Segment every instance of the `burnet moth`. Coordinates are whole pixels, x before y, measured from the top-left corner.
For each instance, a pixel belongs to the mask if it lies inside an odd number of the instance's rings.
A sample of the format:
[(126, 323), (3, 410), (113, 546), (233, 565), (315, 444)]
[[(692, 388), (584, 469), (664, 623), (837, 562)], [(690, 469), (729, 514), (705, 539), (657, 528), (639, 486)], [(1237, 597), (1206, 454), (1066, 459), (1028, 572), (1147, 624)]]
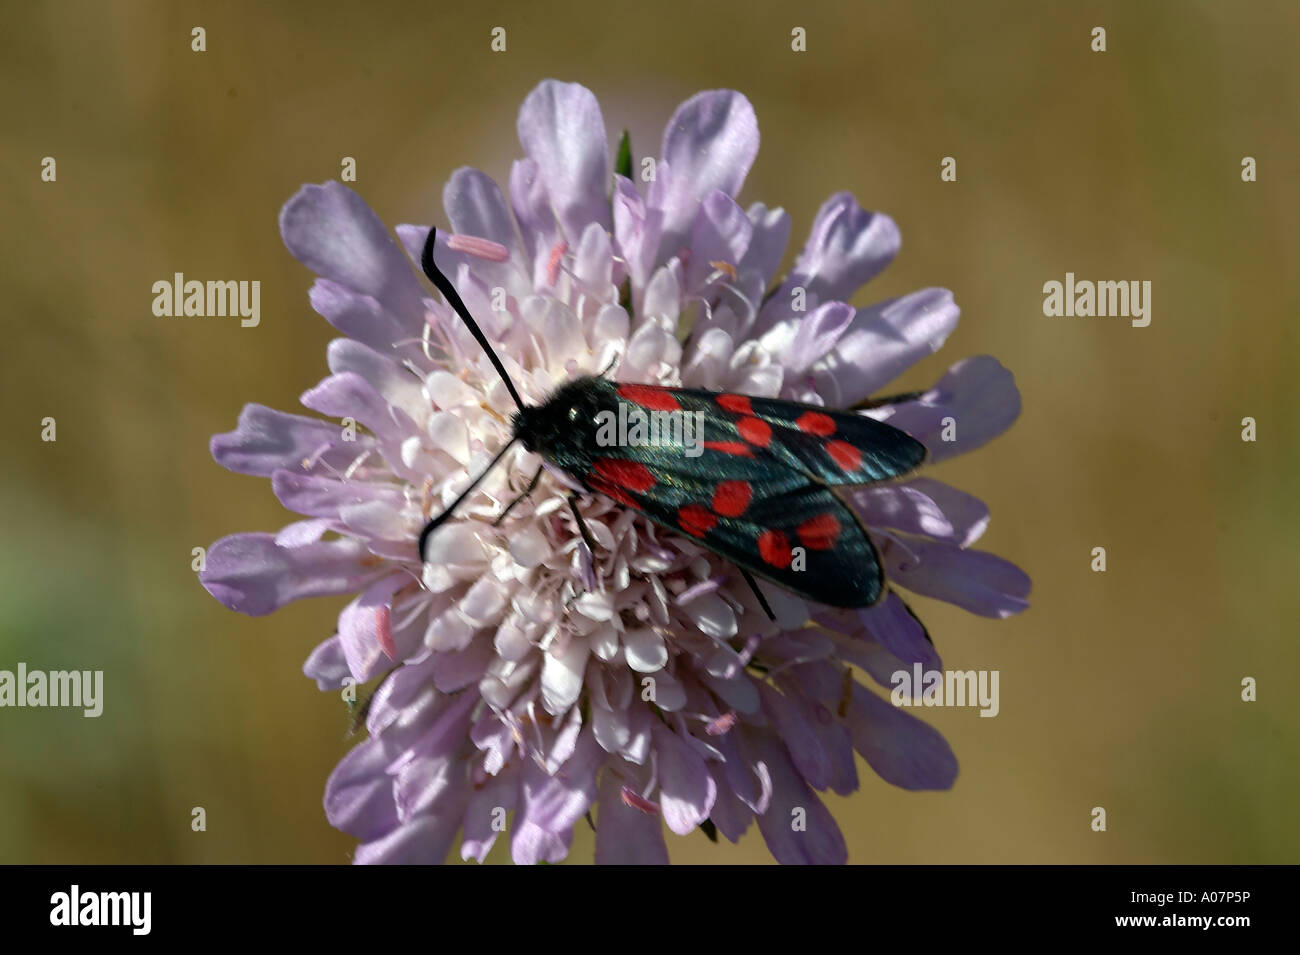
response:
[[(428, 522), (419, 536), (418, 551), (423, 561), (426, 542), (516, 442), (575, 479), (580, 486), (635, 510), (659, 526), (687, 537), (739, 567), (769, 616), (773, 613), (752, 578), (758, 576), (811, 600), (836, 607), (868, 607), (878, 602), (885, 591), (881, 559), (861, 521), (834, 489), (873, 484), (905, 475), (926, 460), (926, 446), (902, 431), (866, 416), (795, 402), (702, 390), (614, 382), (601, 376), (582, 375), (560, 386), (542, 405), (526, 406), (491, 346), (453, 286), (432, 260), (437, 230), (430, 229), (421, 257), (421, 268), (462, 319), (499, 374), (518, 409), (512, 420), (512, 438), (445, 511)], [(664, 413), (688, 416), (699, 425), (697, 442), (612, 443), (601, 439), (601, 427), (622, 416)], [(569, 504), (589, 549), (596, 546), (584, 526), (573, 496)], [(497, 521), (536, 486), (540, 470), (524, 493), (509, 505)], [(914, 396), (907, 395), (868, 403), (873, 407)]]

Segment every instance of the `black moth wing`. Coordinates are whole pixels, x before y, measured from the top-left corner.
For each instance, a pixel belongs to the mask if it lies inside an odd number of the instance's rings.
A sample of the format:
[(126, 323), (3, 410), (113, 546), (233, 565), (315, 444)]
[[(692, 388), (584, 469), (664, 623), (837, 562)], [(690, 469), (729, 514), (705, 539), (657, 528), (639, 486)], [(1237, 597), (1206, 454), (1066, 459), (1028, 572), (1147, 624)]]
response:
[(862, 485), (896, 477), (915, 468), (925, 457), (924, 446), (899, 430), (862, 416), (796, 403), (711, 392), (603, 383), (594, 386), (611, 399), (621, 400), (644, 411), (680, 411), (695, 414), (701, 428), (695, 456), (689, 443), (598, 445), (594, 432), (585, 454), (558, 461), (590, 488), (635, 509), (656, 523), (695, 538), (704, 546), (754, 574), (818, 602), (843, 607), (868, 606), (878, 601), (883, 591), (883, 575), (877, 550), (854, 513), (828, 485)]
[(630, 505), (654, 522), (698, 540), (705, 547), (751, 573), (816, 602), (840, 607), (864, 607), (874, 605), (882, 595), (883, 577), (879, 556), (869, 537), (848, 507), (828, 487), (809, 484), (784, 493), (762, 497), (763, 486), (758, 484), (758, 496), (741, 517), (719, 516), (708, 508), (710, 486), (701, 484), (696, 492), (680, 495), (693, 500), (676, 507), (662, 496), (629, 492)]
[(928, 453), (925, 445), (893, 426), (861, 414), (782, 400), (723, 394), (714, 396), (704, 391), (730, 417), (742, 436), (748, 432), (760, 438), (763, 430), (753, 423), (755, 418), (773, 428), (768, 450), (794, 468), (805, 472), (827, 485), (865, 485), (896, 478), (915, 469), (923, 463)]

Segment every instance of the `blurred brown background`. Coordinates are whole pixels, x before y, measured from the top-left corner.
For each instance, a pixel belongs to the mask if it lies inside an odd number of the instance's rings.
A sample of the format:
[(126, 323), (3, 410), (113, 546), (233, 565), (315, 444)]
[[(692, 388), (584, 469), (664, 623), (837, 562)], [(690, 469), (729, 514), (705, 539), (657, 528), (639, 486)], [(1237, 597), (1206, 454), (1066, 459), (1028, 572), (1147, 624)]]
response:
[[(964, 355), (991, 352), (1016, 372), (1026, 410), (1008, 436), (934, 474), (985, 498), (995, 518), (981, 545), (1020, 563), (1035, 580), (1032, 610), (1001, 623), (917, 599), (948, 667), (1001, 670), (1001, 715), (981, 720), (973, 709), (922, 712), (949, 737), (963, 768), (951, 793), (904, 794), (863, 769), (864, 789), (849, 801), (830, 797), (856, 862), (1299, 862), (1300, 724), (1295, 482), (1300, 448), (1294, 437), (1300, 135), (1300, 9), (1292, 2), (868, 3), (430, 3), (5, 3), (0, 41), (4, 326), (0, 383), (9, 430), (0, 477), (0, 667), (105, 669), (105, 713), (97, 721), (66, 710), (0, 710), (0, 862), (346, 862), (353, 840), (328, 827), (319, 802), (327, 774), (346, 749), (344, 705), (300, 675), (302, 658), (331, 631), (343, 598), (310, 601), (257, 621), (224, 610), (196, 584), (190, 549), (237, 530), (276, 529), (288, 520), (263, 480), (226, 473), (208, 458), (209, 435), (230, 429), (247, 400), (294, 411), (299, 394), (322, 378), (332, 329), (307, 306), (311, 275), (281, 247), (275, 216), (299, 184), (338, 177), (341, 156), (357, 157), (357, 189), (388, 223), (442, 221), (438, 197), (453, 168), (475, 164), (505, 182), (521, 99), (543, 77), (580, 81), (597, 92), (612, 136), (628, 125), (637, 155), (653, 152), (674, 105), (701, 88), (736, 87), (754, 102), (764, 142), (743, 196), (790, 210), (797, 247), (824, 197), (841, 188), (899, 221), (904, 252), (857, 304), (933, 284), (953, 289), (964, 316), (948, 346), (898, 383), (922, 386)], [(153, 317), (151, 284), (179, 270), (197, 279), (260, 279), (262, 323)], [(1081, 278), (1152, 281), (1153, 320), (1044, 318), (1041, 285), (1069, 271)], [(754, 830), (737, 847), (669, 836), (678, 862), (767, 861)], [(580, 826), (572, 860), (590, 859), (592, 836)], [(507, 27), (508, 53), (489, 52), (489, 30)], [(1107, 547), (1109, 572), (1090, 572), (1090, 548)], [(1259, 702), (1239, 701), (1243, 676), (1259, 679)], [(808, 53), (790, 52), (791, 27), (807, 28)], [(958, 182), (940, 182), (940, 159), (958, 158)], [(1089, 831), (1091, 807), (1107, 808), (1109, 831)], [(1108, 29), (1108, 53), (1090, 52), (1090, 30)], [(191, 27), (207, 28), (207, 53), (190, 52)], [(40, 442), (42, 417), (57, 418), (58, 443)], [(207, 808), (208, 832), (190, 832), (192, 806)], [(1240, 441), (1244, 415), (1258, 419), (1258, 443)], [(58, 182), (40, 181), (41, 157), (56, 157)], [(1258, 183), (1240, 181), (1245, 155), (1258, 159)]]

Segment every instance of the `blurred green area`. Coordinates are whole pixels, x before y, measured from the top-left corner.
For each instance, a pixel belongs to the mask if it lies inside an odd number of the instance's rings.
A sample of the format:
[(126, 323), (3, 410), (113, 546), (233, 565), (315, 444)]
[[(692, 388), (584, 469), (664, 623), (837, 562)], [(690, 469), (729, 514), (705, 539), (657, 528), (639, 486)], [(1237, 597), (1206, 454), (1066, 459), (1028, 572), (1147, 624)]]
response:
[[(1300, 10), (1293, 2), (914, 3), (663, 3), (640, 5), (554, 2), (518, 9), (506, 4), (7, 3), (0, 14), (5, 312), (1, 387), (11, 432), (0, 477), (0, 667), (104, 669), (106, 705), (99, 720), (62, 710), (0, 710), (0, 862), (346, 862), (353, 841), (326, 825), (319, 800), (327, 774), (348, 747), (344, 704), (300, 675), (302, 658), (332, 630), (342, 599), (313, 600), (257, 621), (224, 610), (200, 589), (190, 568), (191, 550), (236, 530), (275, 529), (287, 521), (265, 481), (226, 473), (208, 458), (208, 436), (229, 429), (247, 400), (286, 409), (323, 376), (331, 328), (307, 307), (311, 276), (280, 246), (275, 215), (300, 184), (337, 177), (343, 155), (358, 159), (358, 190), (388, 223), (441, 221), (441, 186), (455, 167), (474, 164), (505, 181), (520, 100), (543, 77), (581, 81), (598, 93), (613, 138), (627, 125), (637, 156), (654, 150), (673, 106), (700, 88), (736, 87), (754, 101), (764, 142), (743, 197), (788, 209), (798, 245), (824, 197), (842, 188), (899, 221), (904, 252), (858, 304), (934, 284), (953, 289), (964, 317), (945, 349), (898, 382), (919, 387), (966, 354), (993, 353), (1016, 373), (1026, 410), (1008, 436), (933, 473), (988, 500), (995, 518), (981, 545), (1020, 563), (1036, 581), (1031, 611), (1001, 623), (917, 599), (948, 667), (1001, 670), (1001, 715), (981, 720), (974, 710), (925, 711), (957, 751), (963, 770), (951, 793), (904, 794), (862, 768), (863, 791), (831, 802), (856, 862), (1300, 862), (1296, 616), (1296, 349), (1300, 71), (1294, 57)], [(179, 270), (195, 277), (262, 281), (261, 324), (153, 317), (151, 284)], [(1151, 280), (1154, 320), (1142, 330), (1118, 319), (1044, 318), (1041, 285), (1069, 271), (1082, 278)], [(686, 862), (766, 862), (754, 830), (737, 846), (669, 837), (673, 858)], [(572, 859), (590, 859), (592, 835), (580, 826)], [(1243, 676), (1259, 679), (1259, 702), (1239, 701)], [(489, 30), (507, 27), (508, 52), (489, 52)], [(1090, 573), (1090, 550), (1107, 547), (1109, 572)], [(957, 157), (958, 182), (939, 181), (941, 157)], [(1089, 831), (1091, 807), (1107, 808), (1108, 832)], [(791, 27), (807, 28), (808, 52), (790, 52)], [(190, 52), (191, 27), (207, 29), (207, 53)], [(57, 183), (39, 181), (43, 156), (57, 158)], [(1107, 28), (1108, 52), (1090, 52), (1090, 30)], [(1258, 419), (1258, 443), (1239, 440), (1245, 415)], [(1245, 155), (1258, 159), (1258, 183), (1240, 181)], [(57, 443), (38, 439), (44, 416), (57, 418)], [(207, 809), (207, 832), (190, 831), (193, 806)]]

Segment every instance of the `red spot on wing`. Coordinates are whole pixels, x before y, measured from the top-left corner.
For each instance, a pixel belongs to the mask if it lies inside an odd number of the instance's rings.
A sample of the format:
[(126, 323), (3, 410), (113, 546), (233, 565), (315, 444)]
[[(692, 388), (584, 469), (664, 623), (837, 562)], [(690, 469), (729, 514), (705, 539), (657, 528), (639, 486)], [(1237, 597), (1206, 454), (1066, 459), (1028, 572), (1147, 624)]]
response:
[(587, 484), (595, 491), (609, 497), (617, 502), (635, 509), (639, 509), (640, 505), (620, 488), (595, 476), (587, 478)]
[(614, 485), (624, 487), (635, 492), (645, 492), (657, 483), (653, 473), (642, 463), (622, 459), (602, 458), (596, 460), (594, 466), (594, 474), (599, 478)]
[(744, 417), (737, 422), (737, 431), (745, 441), (760, 447), (767, 447), (771, 439), (772, 431), (770, 426), (764, 421), (755, 417)]
[(753, 452), (749, 446), (740, 442), (709, 442), (705, 441), (703, 446), (708, 450), (735, 456), (753, 457)]
[(712, 500), (712, 506), (714, 511), (723, 516), (730, 517), (736, 517), (742, 514), (748, 506), (752, 497), (752, 488), (748, 482), (740, 480), (733, 480), (720, 482), (715, 489)]
[(827, 443), (826, 450), (835, 463), (845, 472), (852, 472), (860, 469), (862, 464), (862, 455), (858, 448), (842, 440), (834, 440)]
[(796, 529), (800, 541), (807, 547), (814, 550), (829, 550), (833, 548), (841, 532), (841, 526), (839, 521), (832, 513), (824, 513), (805, 522)]
[(717, 404), (725, 410), (738, 414), (750, 415), (754, 414), (749, 397), (744, 395), (724, 394), (717, 396)]
[(795, 422), (796, 426), (805, 433), (823, 437), (827, 437), (835, 433), (836, 427), (834, 420), (828, 415), (814, 411), (809, 411), (800, 416)]
[(698, 537), (702, 537), (717, 524), (718, 517), (702, 506), (696, 505), (687, 505), (679, 508), (677, 516), (679, 524), (684, 531)]
[(624, 399), (649, 410), (657, 410), (666, 411), (681, 410), (680, 405), (670, 390), (645, 385), (626, 384), (617, 386), (617, 394)]
[(759, 535), (757, 543), (760, 555), (765, 562), (779, 569), (784, 569), (792, 563), (792, 552), (788, 539), (782, 531), (768, 530)]

